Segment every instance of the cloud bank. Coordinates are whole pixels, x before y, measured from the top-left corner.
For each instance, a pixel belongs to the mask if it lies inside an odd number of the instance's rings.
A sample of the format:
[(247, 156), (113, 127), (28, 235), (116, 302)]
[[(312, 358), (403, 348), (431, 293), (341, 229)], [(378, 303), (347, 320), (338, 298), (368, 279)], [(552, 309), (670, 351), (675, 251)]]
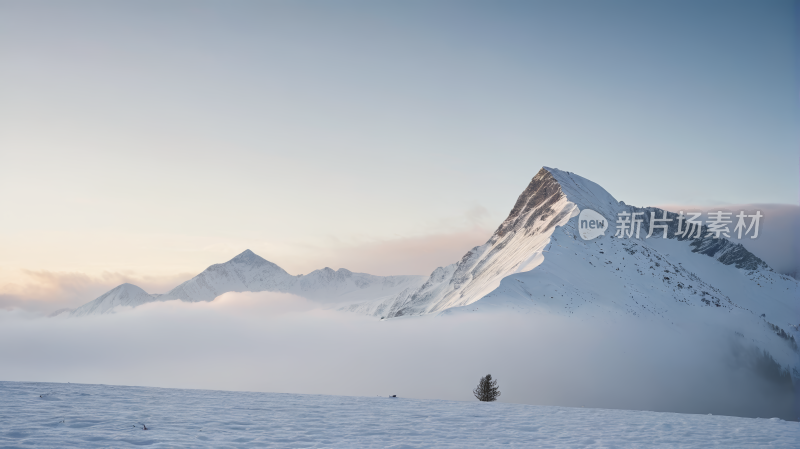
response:
[(551, 316), (487, 314), (381, 320), (319, 309), (311, 302), (291, 295), (268, 293), (225, 294), (214, 302), (193, 304), (176, 301), (149, 304), (112, 315), (77, 318), (34, 318), (20, 311), (0, 312), (0, 380), (119, 384), (170, 387), (368, 396), (396, 394), (405, 397), (474, 401), (471, 392), (481, 376), (490, 373), (499, 380), (503, 401), (535, 404), (740, 415), (793, 419), (791, 384), (771, 382), (754, 368), (761, 353), (735, 338), (733, 330), (715, 334), (705, 317), (681, 328), (643, 321), (589, 322)]

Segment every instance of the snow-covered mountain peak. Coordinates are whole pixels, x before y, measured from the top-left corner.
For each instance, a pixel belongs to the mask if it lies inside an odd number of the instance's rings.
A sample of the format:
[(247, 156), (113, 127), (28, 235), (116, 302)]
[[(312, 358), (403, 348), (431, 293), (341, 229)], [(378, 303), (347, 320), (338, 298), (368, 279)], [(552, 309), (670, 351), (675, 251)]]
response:
[(539, 174), (544, 171), (549, 173), (558, 185), (561, 191), (569, 201), (577, 206), (581, 209), (589, 208), (606, 215), (616, 214), (620, 206), (625, 204), (617, 201), (612, 195), (599, 185), (587, 179), (573, 173), (560, 170), (548, 167), (543, 167)]
[(485, 244), (472, 249), (457, 263), (436, 269), (418, 291), (397, 298), (390, 304), (375, 310), (387, 317), (424, 314), (469, 304), (478, 300), (499, 286), (502, 278), (518, 272), (531, 270), (543, 261), (543, 253), (551, 235), (557, 226), (562, 226), (580, 210), (570, 197), (582, 204), (594, 199), (609, 203), (615, 201), (604, 189), (589, 181), (559, 170), (543, 167), (520, 195), (508, 216)]
[(293, 276), (277, 265), (259, 256), (250, 250), (246, 250), (226, 262), (212, 265), (198, 275), (179, 285), (164, 295), (151, 295), (135, 285), (124, 283), (72, 312), (73, 316), (110, 312), (118, 305), (136, 306), (154, 301), (180, 300), (190, 302), (211, 301), (223, 294), (230, 292), (260, 292), (264, 291), (290, 293), (328, 305), (338, 305), (367, 300), (383, 300), (393, 297), (402, 291), (416, 289), (424, 280), (425, 276), (377, 276), (355, 272), (342, 268), (335, 270), (328, 267), (303, 275)]
[(233, 263), (249, 265), (258, 266), (269, 264), (272, 264), (270, 262), (248, 249), (228, 261), (228, 263)]
[[(352, 277), (355, 273), (343, 268), (334, 271), (331, 267), (326, 267), (322, 269), (315, 270), (308, 274), (302, 276), (307, 279), (316, 279), (324, 282), (328, 282), (336, 280), (341, 281)], [(371, 275), (361, 274), (364, 275), (369, 276)]]
[[(666, 212), (656, 208), (637, 208), (618, 201), (601, 186), (576, 174), (544, 166), (534, 177), (518, 198), (508, 216), (485, 244), (471, 249), (456, 263), (435, 269), (424, 284), (415, 292), (404, 292), (376, 307), (373, 303), (361, 310), (356, 306), (348, 309), (387, 317), (427, 314), (469, 305), (486, 297), (501, 285), (501, 280), (514, 278), (515, 274), (541, 271), (540, 265), (548, 259), (552, 259), (548, 266), (558, 262), (557, 273), (570, 272), (569, 263), (577, 263), (601, 256), (609, 265), (617, 262), (607, 260), (610, 254), (620, 254), (621, 268), (614, 264), (613, 285), (626, 278), (618, 273), (625, 266), (624, 255), (654, 254), (654, 260), (670, 252), (689, 252), (701, 257), (699, 263), (730, 265), (741, 270), (771, 271), (767, 265), (740, 245), (723, 238), (717, 239), (708, 236), (708, 227), (702, 226), (702, 237), (689, 240), (685, 237), (677, 237), (677, 214), (666, 213), (670, 219), (668, 243), (658, 241), (658, 236), (646, 239), (651, 219), (651, 213), (660, 218)], [(606, 218), (608, 229), (606, 233), (591, 241), (585, 241), (579, 236), (577, 218), (582, 209), (591, 209)], [(643, 212), (638, 217), (642, 219), (640, 236), (628, 239), (614, 238), (618, 212)], [(698, 299), (698, 304), (728, 304), (728, 299), (718, 297)], [(555, 260), (552, 255), (557, 246), (570, 260)], [(659, 282), (671, 279), (667, 273), (658, 278)], [(657, 268), (663, 262), (653, 262), (652, 270)], [(680, 261), (674, 261), (676, 267)]]
[[(573, 173), (543, 166), (520, 195), (508, 216), (495, 232), (493, 239), (501, 239), (511, 232), (518, 232), (523, 230), (527, 233), (547, 232), (561, 220), (566, 214), (574, 214), (583, 209), (589, 208), (607, 216), (615, 215), (621, 206), (615, 198), (599, 185)], [(572, 207), (559, 209), (565, 199)]]
[(552, 212), (552, 206), (565, 196), (559, 183), (549, 170), (542, 168), (534, 177), (526, 188), (520, 195), (508, 216), (495, 232), (493, 238), (501, 238), (510, 232), (524, 230), (530, 231), (538, 225), (536, 218), (545, 217)]
[(82, 316), (92, 314), (105, 313), (119, 306), (125, 306), (134, 307), (152, 301), (160, 295), (150, 295), (139, 287), (129, 283), (125, 283), (116, 287), (90, 302), (74, 310), (70, 314), (73, 316)]

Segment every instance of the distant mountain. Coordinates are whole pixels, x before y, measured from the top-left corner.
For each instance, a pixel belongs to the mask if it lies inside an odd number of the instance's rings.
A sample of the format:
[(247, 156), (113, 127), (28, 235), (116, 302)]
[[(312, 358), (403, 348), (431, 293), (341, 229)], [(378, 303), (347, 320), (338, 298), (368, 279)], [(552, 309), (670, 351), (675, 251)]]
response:
[(296, 278), (278, 266), (262, 258), (249, 250), (245, 251), (225, 263), (212, 265), (198, 275), (174, 288), (163, 296), (162, 300), (178, 299), (191, 302), (210, 301), (227, 292), (266, 291), (286, 291), (296, 282)]
[(123, 284), (71, 312), (70, 316), (81, 316), (113, 312), (116, 307), (122, 306), (135, 307), (152, 301), (182, 300), (189, 302), (211, 301), (224, 293), (233, 292), (260, 292), (264, 291), (290, 293), (331, 306), (373, 299), (382, 300), (394, 297), (400, 292), (418, 287), (424, 280), (425, 276), (377, 276), (361, 273), (355, 273), (345, 269), (333, 270), (329, 268), (314, 271), (306, 275), (291, 275), (277, 265), (262, 258), (251, 251), (247, 250), (227, 262), (210, 266), (200, 274), (162, 295), (150, 294), (133, 284)]
[(142, 304), (154, 301), (160, 295), (153, 295), (149, 294), (139, 287), (129, 283), (124, 283), (107, 292), (94, 300), (72, 311), (70, 314), (74, 316), (80, 316), (92, 314), (99, 314), (111, 312), (115, 307), (122, 306), (136, 307)]

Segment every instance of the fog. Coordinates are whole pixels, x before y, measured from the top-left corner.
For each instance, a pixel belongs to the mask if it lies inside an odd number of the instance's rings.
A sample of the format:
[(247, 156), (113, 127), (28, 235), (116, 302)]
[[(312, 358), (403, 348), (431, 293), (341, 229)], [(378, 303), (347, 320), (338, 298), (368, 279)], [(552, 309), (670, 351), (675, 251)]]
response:
[(635, 409), (793, 419), (791, 386), (766, 380), (770, 377), (753, 368), (760, 352), (747, 346), (719, 324), (709, 325), (709, 316), (681, 328), (644, 321), (590, 322), (544, 315), (477, 314), (468, 316), (414, 317), (382, 321), (372, 318), (319, 309), (312, 302), (291, 295), (270, 293), (231, 293), (209, 303), (190, 304), (177, 301), (150, 304), (104, 316), (44, 318), (22, 310), (0, 311), (0, 379), (8, 381), (40, 381), (366, 396), (397, 394), (402, 397), (473, 401), (471, 392), (481, 376), (490, 373), (500, 382), (501, 401), (547, 405)]

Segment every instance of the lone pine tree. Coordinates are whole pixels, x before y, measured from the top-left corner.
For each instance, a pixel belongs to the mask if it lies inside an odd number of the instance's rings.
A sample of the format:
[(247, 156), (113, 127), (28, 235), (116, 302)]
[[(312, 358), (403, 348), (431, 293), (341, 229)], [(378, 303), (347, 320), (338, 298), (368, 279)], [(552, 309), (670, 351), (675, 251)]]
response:
[(488, 374), (481, 378), (477, 387), (477, 388), (472, 391), (476, 398), (482, 401), (488, 402), (495, 401), (501, 394), (497, 385), (497, 381), (493, 380), (491, 374)]

